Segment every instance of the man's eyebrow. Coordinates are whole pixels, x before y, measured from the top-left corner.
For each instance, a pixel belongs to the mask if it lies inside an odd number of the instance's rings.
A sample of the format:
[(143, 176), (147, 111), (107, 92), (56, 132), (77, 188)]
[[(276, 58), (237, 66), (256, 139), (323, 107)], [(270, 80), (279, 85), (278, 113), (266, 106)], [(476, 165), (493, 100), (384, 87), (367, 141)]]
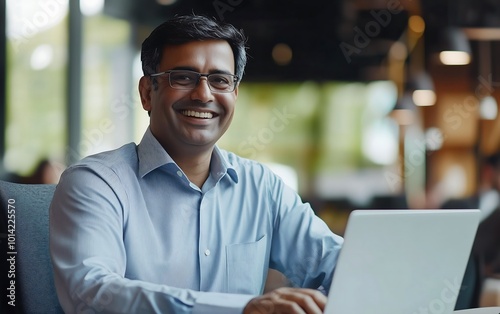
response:
[(216, 69), (213, 70), (211, 70), (210, 69), (209, 74), (227, 74), (232, 75), (234, 74), (229, 71), (222, 70)]
[(190, 71), (197, 72), (197, 70), (195, 68), (187, 66), (177, 66), (179, 67), (175, 67), (169, 70), (186, 70)]
[[(200, 73), (198, 70), (192, 67), (186, 66), (180, 66), (176, 67), (169, 70), (186, 70), (195, 72)], [(214, 70), (209, 70), (208, 74), (228, 74), (232, 75), (234, 74), (228, 71), (217, 69), (212, 69)]]

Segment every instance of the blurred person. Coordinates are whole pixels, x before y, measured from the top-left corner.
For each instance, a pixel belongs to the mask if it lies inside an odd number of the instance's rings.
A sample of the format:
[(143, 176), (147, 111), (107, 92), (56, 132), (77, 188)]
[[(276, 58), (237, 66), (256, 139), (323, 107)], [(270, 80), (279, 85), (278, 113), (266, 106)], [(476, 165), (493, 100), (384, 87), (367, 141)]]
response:
[(484, 264), (484, 272), (485, 276), (497, 275), (500, 274), (500, 152), (487, 157), (486, 168), (484, 174), (489, 184), (485, 185), (479, 196), (479, 207), (483, 213), (483, 218), (479, 226), (474, 245), (474, 251), (481, 259)]
[[(245, 36), (231, 25), (200, 16), (193, 15), (176, 17), (158, 26), (142, 44), (141, 57), (144, 75), (138, 83), (142, 106), (150, 115), (150, 123), (139, 145), (130, 143), (118, 149), (85, 158), (65, 171), (56, 189), (50, 212), (50, 246), (59, 300), (66, 313), (94, 312), (105, 313), (322, 313), (326, 302), (325, 290), (329, 289), (343, 239), (332, 233), (325, 223), (316, 216), (311, 207), (266, 166), (218, 148), (216, 143), (230, 125), (246, 60)], [(269, 267), (286, 275), (294, 287), (282, 287), (263, 293)]]
[(483, 158), (480, 163), (480, 172), (477, 192), (472, 196), (464, 198), (456, 198), (450, 199), (443, 203), (442, 208), (473, 209), (481, 209), (481, 221), (485, 220), (500, 204), (500, 152)]
[(2, 180), (15, 183), (26, 184), (57, 184), (61, 175), (65, 169), (64, 165), (48, 158), (42, 158), (36, 165), (32, 173), (28, 175), (22, 175), (15, 173), (6, 173), (2, 176)]
[(485, 279), (500, 273), (500, 151), (482, 159), (480, 166), (480, 174), (477, 192), (472, 196), (461, 199), (451, 199), (443, 203), (442, 208), (449, 209), (481, 209), (481, 221), (478, 227), (471, 254), (464, 278), (464, 282), (459, 297), (459, 302), (456, 309), (471, 308), (479, 306), (480, 293)]
[(58, 163), (47, 158), (44, 158), (38, 163), (32, 175), (31, 175), (23, 179), (21, 183), (36, 184), (57, 184), (59, 180), (61, 175), (65, 168), (62, 164)]

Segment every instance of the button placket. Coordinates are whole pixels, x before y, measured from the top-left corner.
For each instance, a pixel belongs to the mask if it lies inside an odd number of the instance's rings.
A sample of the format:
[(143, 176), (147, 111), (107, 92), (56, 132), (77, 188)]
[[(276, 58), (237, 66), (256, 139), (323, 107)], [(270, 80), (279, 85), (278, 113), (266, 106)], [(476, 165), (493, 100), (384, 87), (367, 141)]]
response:
[[(200, 203), (200, 219), (202, 219), (208, 214), (204, 208), (206, 208), (206, 206), (205, 206), (210, 199), (211, 191), (207, 191), (209, 192), (204, 193), (202, 197), (202, 199)], [(209, 238), (208, 238), (206, 233), (202, 232), (201, 234), (205, 235), (203, 238), (202, 242), (200, 242), (200, 249), (204, 247), (204, 249), (202, 249), (202, 251), (205, 257), (209, 257), (211, 253), (211, 251), (209, 247)]]
[(210, 191), (203, 194), (201, 200), (199, 209), (200, 229), (199, 247), (200, 271), (200, 289), (207, 289), (213, 284), (213, 280), (211, 278), (211, 271), (213, 264), (217, 262), (212, 258), (216, 252), (215, 252), (211, 246), (213, 240), (214, 240), (211, 236), (207, 223), (210, 219), (211, 214), (210, 212), (211, 202)]

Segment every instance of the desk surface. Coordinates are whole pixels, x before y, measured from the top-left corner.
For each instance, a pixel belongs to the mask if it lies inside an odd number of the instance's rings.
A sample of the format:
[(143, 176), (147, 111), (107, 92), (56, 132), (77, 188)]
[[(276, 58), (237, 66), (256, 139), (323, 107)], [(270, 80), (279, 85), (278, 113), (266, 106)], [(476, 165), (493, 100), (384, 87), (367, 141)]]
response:
[(481, 308), (471, 309), (461, 310), (453, 312), (453, 314), (500, 314), (500, 307), (484, 307), (486, 308)]

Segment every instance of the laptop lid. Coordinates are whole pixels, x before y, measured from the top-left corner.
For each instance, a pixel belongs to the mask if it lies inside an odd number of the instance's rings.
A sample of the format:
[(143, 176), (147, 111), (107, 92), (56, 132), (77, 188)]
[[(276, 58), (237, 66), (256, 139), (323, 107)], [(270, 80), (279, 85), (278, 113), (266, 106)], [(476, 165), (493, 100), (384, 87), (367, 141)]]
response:
[(354, 210), (349, 217), (344, 237), (345, 242), (340, 253), (329, 294), (327, 305), (325, 309), (325, 314), (353, 314), (366, 313), (375, 314), (452, 313), (454, 308), (479, 222), (480, 210), (413, 210)]

